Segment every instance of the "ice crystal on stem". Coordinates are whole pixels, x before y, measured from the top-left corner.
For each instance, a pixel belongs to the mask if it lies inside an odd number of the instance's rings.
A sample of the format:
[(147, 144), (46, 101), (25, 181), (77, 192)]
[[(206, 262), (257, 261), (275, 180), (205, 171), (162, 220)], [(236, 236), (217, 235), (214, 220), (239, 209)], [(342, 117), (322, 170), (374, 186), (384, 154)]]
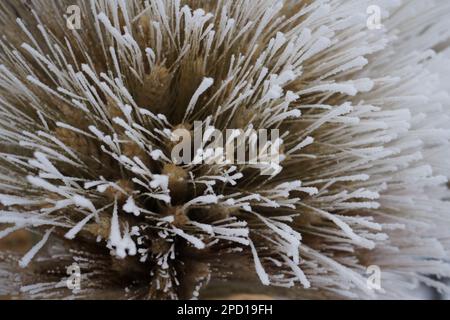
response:
[[(251, 283), (253, 289), (283, 297), (404, 298), (417, 296), (414, 288), (422, 282), (443, 291), (448, 288), (437, 279), (450, 276), (449, 256), (450, 208), (447, 180), (450, 175), (450, 99), (449, 74), (450, 4), (445, 1), (287, 0), (235, 0), (227, 1), (177, 0), (5, 1), (0, 1), (0, 199), (0, 239), (25, 229), (39, 238), (23, 253), (5, 248), (0, 252), (0, 295), (34, 298), (89, 298), (170, 299), (214, 296), (214, 287)], [(256, 144), (252, 129), (279, 129), (280, 137), (263, 148), (279, 147), (281, 163), (274, 165), (259, 153), (248, 164), (211, 161), (224, 155), (207, 148), (214, 131), (240, 130), (249, 144)], [(171, 155), (180, 131), (194, 136), (198, 130), (205, 132), (204, 140), (192, 150), (194, 161), (180, 164)], [(81, 290), (74, 294), (65, 286), (66, 268), (76, 262), (81, 269)], [(383, 28), (368, 29), (366, 10), (371, 4), (381, 8)], [(378, 266), (382, 272), (382, 285), (377, 291), (367, 285), (367, 266)], [(75, 3), (80, 9), (80, 28), (67, 24), (67, 8)], [(260, 173), (270, 169), (270, 176)]]

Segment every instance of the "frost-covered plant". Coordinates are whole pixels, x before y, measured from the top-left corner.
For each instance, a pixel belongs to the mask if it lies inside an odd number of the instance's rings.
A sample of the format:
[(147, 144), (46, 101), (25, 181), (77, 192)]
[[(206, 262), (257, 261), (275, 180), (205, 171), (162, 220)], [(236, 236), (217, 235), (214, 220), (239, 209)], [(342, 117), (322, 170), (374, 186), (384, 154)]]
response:
[[(415, 296), (414, 288), (421, 282), (445, 291), (446, 287), (436, 279), (449, 275), (450, 221), (447, 182), (449, 174), (450, 70), (448, 43), (450, 36), (449, 1), (286, 0), (93, 0), (89, 1), (5, 0), (0, 2), (0, 160), (0, 239), (23, 228), (40, 237), (25, 255), (8, 251), (0, 254), (0, 294), (29, 298), (187, 298), (219, 296), (225, 292), (268, 292), (274, 296), (301, 298), (315, 297), (364, 298), (376, 297), (403, 298)], [(175, 129), (193, 130), (193, 121), (201, 121), (204, 129), (279, 129), (282, 142), (281, 171), (274, 175), (261, 175), (260, 168), (246, 164), (175, 164), (171, 156)], [(66, 268), (76, 261), (81, 271), (81, 289), (74, 296), (66, 286)], [(370, 30), (366, 24), (369, 4), (381, 7), (383, 28)], [(381, 269), (381, 291), (367, 285), (366, 267), (377, 266)], [(80, 29), (67, 22), (67, 8), (75, 3), (80, 9)]]

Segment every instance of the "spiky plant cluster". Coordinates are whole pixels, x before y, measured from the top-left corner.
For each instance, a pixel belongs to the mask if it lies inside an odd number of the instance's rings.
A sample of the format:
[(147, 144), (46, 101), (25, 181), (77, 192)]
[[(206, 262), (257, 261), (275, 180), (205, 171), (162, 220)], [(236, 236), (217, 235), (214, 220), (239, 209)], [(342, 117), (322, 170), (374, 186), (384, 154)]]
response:
[[(438, 277), (449, 276), (450, 222), (448, 193), (450, 120), (449, 77), (450, 2), (446, 1), (286, 0), (90, 0), (55, 1), (45, 0), (0, 1), (0, 8), (0, 218), (0, 239), (24, 228), (38, 238), (23, 254), (3, 250), (0, 254), (0, 294), (25, 298), (135, 298), (168, 299), (219, 296), (233, 292), (269, 292), (272, 296), (298, 298), (320, 297), (359, 298), (379, 297), (398, 298), (415, 297), (414, 288), (421, 282), (445, 290)], [(279, 129), (282, 142), (281, 170), (272, 175), (261, 175), (260, 167), (248, 164), (212, 163), (178, 164), (172, 160), (173, 132), (180, 128), (194, 133), (194, 121), (201, 121), (203, 129)], [(81, 290), (73, 294), (66, 286), (66, 268), (75, 262), (81, 269)], [(368, 29), (366, 9), (375, 3), (381, 10), (382, 29)], [(369, 287), (366, 272), (369, 265), (381, 268), (381, 290)], [(69, 28), (67, 8), (75, 4), (80, 8), (81, 28)]]

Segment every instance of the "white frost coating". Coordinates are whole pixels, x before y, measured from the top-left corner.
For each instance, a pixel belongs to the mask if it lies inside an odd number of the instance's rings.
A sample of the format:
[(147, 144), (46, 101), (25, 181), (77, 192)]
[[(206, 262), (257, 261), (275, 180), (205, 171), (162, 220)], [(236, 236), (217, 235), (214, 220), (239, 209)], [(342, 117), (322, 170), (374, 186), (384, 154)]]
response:
[(264, 285), (270, 285), (270, 280), (268, 275), (264, 269), (259, 258), (255, 247), (252, 241), (249, 242), (250, 245), (254, 261), (255, 267), (255, 269), (259, 278)]
[(41, 178), (38, 177), (28, 176), (27, 179), (30, 183), (36, 186), (47, 190), (61, 195), (65, 197), (69, 197), (69, 194), (61, 189), (51, 184), (45, 180)]
[(374, 85), (374, 81), (370, 80), (372, 79), (365, 78), (364, 79), (360, 79), (353, 81), (353, 82), (355, 86), (359, 92), (368, 92), (373, 89)]
[(150, 181), (150, 186), (155, 189), (159, 187), (164, 191), (167, 191), (168, 189), (169, 181), (169, 177), (165, 175), (159, 175), (155, 174), (156, 175), (153, 175), (151, 183)]
[(81, 230), (95, 215), (93, 212), (92, 214), (88, 215), (75, 226), (65, 234), (65, 238), (70, 239), (74, 239), (75, 237)]
[(196, 221), (191, 221), (190, 223), (203, 231), (209, 234), (214, 235), (214, 230), (213, 226), (201, 223), (195, 222)]
[(204, 78), (202, 82), (199, 86), (195, 93), (194, 93), (190, 102), (186, 109), (185, 115), (183, 121), (185, 121), (193, 110), (197, 102), (199, 97), (209, 88), (213, 85), (214, 81), (212, 78)]
[[(193, 10), (178, 0), (103, 0), (80, 6), (83, 16), (94, 16), (94, 23), (84, 26), (83, 34), (50, 32), (51, 26), (66, 24), (56, 6), (44, 7), (35, 0), (25, 7), (20, 1), (12, 10), (7, 6), (0, 16), (7, 36), (0, 39), (0, 146), (8, 146), (0, 151), (0, 238), (22, 228), (58, 227), (57, 235), (79, 241), (88, 225), (102, 227), (112, 218), (107, 246), (116, 259), (137, 253), (137, 260), (154, 265), (153, 279), (158, 291), (174, 299), (182, 280), (172, 267), (184, 246), (176, 246), (180, 237), (194, 247), (213, 253), (224, 250), (245, 255), (252, 253), (256, 272), (263, 283), (288, 288), (295, 286), (312, 287), (311, 294), (326, 291), (341, 298), (362, 298), (369, 297), (362, 260), (383, 266), (384, 291), (371, 294), (389, 298), (409, 298), (410, 285), (423, 282), (444, 290), (449, 288), (431, 276), (450, 277), (448, 232), (449, 190), (446, 185), (450, 173), (449, 160), (450, 118), (450, 51), (448, 47), (450, 2), (442, 1), (382, 1), (384, 29), (374, 32), (367, 29), (365, 12), (372, 0), (341, 0), (309, 1), (303, 6), (290, 5), (297, 1), (259, 1), (257, 6), (249, 0), (212, 1), (208, 8)], [(280, 128), (280, 139), (264, 147), (279, 146), (282, 152), (276, 165), (266, 155), (256, 155), (257, 164), (204, 163), (224, 156), (224, 147), (217, 153), (206, 145), (217, 128), (243, 129), (251, 146), (258, 142), (253, 130)], [(200, 120), (205, 139), (195, 150), (195, 163), (183, 165), (189, 192), (170, 190), (169, 180), (160, 170), (172, 161), (167, 156), (177, 126), (195, 129), (195, 121)], [(23, 292), (38, 298), (52, 297), (54, 285), (44, 282), (24, 288)], [(185, 211), (197, 210), (203, 214), (183, 216), (161, 214), (172, 205)], [(8, 265), (0, 261), (0, 291), (9, 286)], [(88, 266), (108, 257), (90, 255), (89, 246), (82, 253)], [(156, 237), (164, 244), (157, 255), (149, 249)], [(148, 87), (153, 87), (162, 99), (147, 99)], [(98, 43), (100, 55), (84, 42), (86, 38)], [(256, 171), (271, 169), (278, 175), (258, 176)], [(202, 286), (196, 283), (192, 295), (198, 297)], [(49, 261), (60, 269), (59, 256)], [(68, 211), (83, 212), (82, 220)], [(111, 211), (115, 197), (121, 206)], [(137, 225), (129, 227), (125, 221), (136, 221)], [(91, 281), (102, 280), (102, 271)], [(117, 265), (128, 271), (126, 261)], [(21, 45), (9, 39), (13, 33)], [(177, 91), (179, 98), (165, 95)], [(427, 13), (417, 19), (415, 12)]]
[(296, 152), (296, 151), (300, 150), (309, 145), (313, 143), (314, 142), (314, 138), (308, 136), (307, 138), (306, 138), (296, 146), (288, 151), (287, 154), (289, 155)]
[(148, 196), (149, 196), (156, 199), (160, 200), (168, 204), (170, 204), (171, 200), (171, 197), (169, 195), (161, 194), (148, 194)]
[(30, 205), (39, 203), (39, 201), (36, 201), (32, 200), (22, 197), (15, 196), (4, 194), (0, 194), (0, 203), (5, 206), (20, 205)]
[(187, 208), (192, 205), (201, 204), (205, 205), (210, 204), (214, 204), (218, 203), (219, 197), (215, 195), (206, 195), (204, 196), (200, 196), (191, 200), (184, 205), (183, 208)]
[(150, 154), (151, 158), (156, 161), (163, 157), (163, 155), (164, 155), (162, 151), (157, 149), (158, 150), (153, 150)]
[(191, 235), (187, 234), (182, 230), (175, 227), (172, 227), (171, 231), (177, 235), (180, 236), (185, 239), (193, 245), (194, 245), (195, 248), (200, 249), (204, 249), (205, 247), (205, 243), (199, 239)]
[(280, 85), (284, 85), (289, 82), (295, 80), (296, 76), (293, 70), (287, 70), (283, 72), (276, 78), (277, 83)]
[(300, 281), (304, 288), (310, 288), (311, 284), (310, 283), (303, 272), (297, 264), (293, 262), (289, 259), (285, 257), (285, 261), (292, 269), (294, 273), (297, 277), (299, 281)]
[(27, 267), (30, 262), (33, 258), (46, 243), (47, 242), (49, 237), (53, 230), (53, 228), (48, 230), (47, 230), (42, 239), (37, 243), (23, 256), (19, 262), (19, 267), (23, 268)]
[(128, 231), (125, 231), (123, 238), (120, 229), (120, 225), (118, 217), (117, 206), (117, 202), (114, 207), (113, 214), (111, 221), (109, 240), (109, 244), (113, 249), (116, 256), (121, 259), (125, 258), (128, 255), (132, 256), (136, 255), (137, 250), (136, 245), (132, 239)]
[(36, 226), (47, 225), (51, 225), (63, 227), (68, 228), (66, 227), (70, 227), (66, 224), (48, 219), (44, 217), (40, 218), (38, 214), (35, 215), (31, 213), (22, 213), (16, 212), (0, 211), (0, 223), (6, 224), (25, 225)]
[(141, 212), (139, 208), (140, 207), (137, 207), (133, 198), (133, 197), (130, 196), (127, 200), (123, 207), (123, 209), (125, 212), (132, 213), (136, 216), (139, 216)]
[(92, 213), (96, 214), (97, 212), (96, 208), (90, 200), (82, 196), (78, 195), (74, 195), (72, 198), (73, 201), (76, 206), (83, 208), (89, 209)]

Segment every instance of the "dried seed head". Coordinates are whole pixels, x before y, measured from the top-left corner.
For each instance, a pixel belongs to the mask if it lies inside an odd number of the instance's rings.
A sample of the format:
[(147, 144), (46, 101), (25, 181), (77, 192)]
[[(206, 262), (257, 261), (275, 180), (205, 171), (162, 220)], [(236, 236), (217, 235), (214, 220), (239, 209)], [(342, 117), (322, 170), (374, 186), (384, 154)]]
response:
[(163, 210), (162, 213), (167, 216), (173, 217), (173, 221), (170, 223), (179, 228), (187, 226), (190, 221), (186, 211), (183, 207), (179, 206), (177, 207), (168, 207)]
[[(42, 1), (0, 1), (0, 169), (0, 294), (37, 298), (62, 298), (70, 292), (59, 287), (67, 266), (82, 261), (86, 272), (79, 298), (97, 297), (186, 299), (205, 297), (207, 283), (227, 285), (220, 292), (249, 286), (265, 294), (277, 286), (281, 295), (299, 298), (319, 297), (348, 298), (414, 298), (409, 284), (424, 282), (445, 290), (435, 277), (450, 277), (448, 265), (449, 161), (449, 75), (450, 2), (420, 0), (383, 2), (383, 29), (372, 30), (360, 19), (372, 0), (310, 0), (258, 1), (190, 1), (166, 0), (92, 1), (74, 0), (83, 18), (80, 32), (65, 27), (66, 0), (47, 5)], [(280, 132), (280, 161), (270, 161), (260, 147), (254, 161), (188, 161), (181, 165), (171, 157), (177, 128), (193, 137), (191, 156), (211, 151), (207, 134), (226, 134), (228, 129), (250, 129)], [(7, 253), (1, 239), (24, 229), (31, 229), (38, 239), (24, 252)], [(382, 291), (367, 289), (366, 269), (371, 266), (382, 268)], [(245, 151), (256, 141), (244, 137)], [(410, 16), (416, 12), (427, 12), (420, 20)], [(195, 140), (198, 131), (205, 135)]]
[(162, 174), (168, 176), (169, 182), (169, 188), (171, 192), (173, 203), (179, 203), (186, 199), (188, 195), (188, 173), (186, 170), (179, 166), (170, 163), (163, 166)]
[(101, 216), (97, 222), (89, 224), (86, 225), (84, 229), (96, 237), (99, 236), (103, 239), (107, 239), (109, 238), (111, 223), (111, 218), (107, 216), (103, 215), (105, 216)]
[(172, 80), (172, 76), (166, 67), (157, 65), (151, 71), (151, 73), (144, 76), (142, 87), (137, 91), (137, 101), (138, 105), (147, 108), (156, 114), (161, 113), (166, 114), (171, 100), (170, 91), (170, 85)]

